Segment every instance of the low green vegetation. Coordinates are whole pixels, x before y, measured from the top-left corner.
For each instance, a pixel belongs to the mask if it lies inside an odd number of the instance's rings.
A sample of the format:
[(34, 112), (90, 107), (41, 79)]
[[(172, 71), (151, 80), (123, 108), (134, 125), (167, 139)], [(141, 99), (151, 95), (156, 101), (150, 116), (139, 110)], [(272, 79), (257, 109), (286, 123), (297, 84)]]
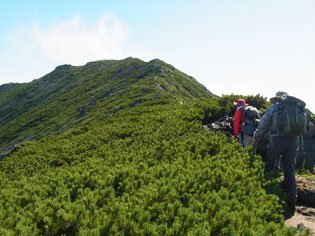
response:
[(285, 235), (296, 235), (296, 229), (285, 227), (282, 215), (283, 191), (277, 186), (277, 181), (266, 178), (263, 173), (264, 166), (260, 156), (254, 156), (252, 148), (242, 149), (238, 143), (219, 132), (206, 132), (203, 125), (211, 123), (226, 115), (233, 116), (235, 109), (233, 102), (238, 98), (243, 98), (250, 104), (261, 110), (267, 109), (270, 105), (262, 96), (225, 95), (217, 97), (191, 77), (179, 71), (172, 66), (157, 59), (146, 62), (131, 57), (124, 60), (95, 61), (82, 66), (63, 65), (39, 79), (25, 84), (8, 84), (0, 86), (0, 159), (5, 158), (0, 163), (0, 235)]
[(176, 69), (172, 66), (157, 59), (147, 62), (132, 58), (121, 60), (109, 60), (90, 62), (83, 66), (74, 66), (68, 65), (58, 66), (55, 70), (39, 79), (23, 84), (8, 84), (0, 86), (0, 156), (6, 154), (11, 151), (14, 145), (24, 141), (35, 141), (47, 136), (59, 134), (74, 128), (81, 124), (87, 124), (92, 121), (103, 120), (121, 110), (139, 105), (144, 102), (162, 99), (166, 96), (182, 101), (199, 98), (207, 98), (215, 96), (193, 78)]
[[(277, 196), (266, 192), (266, 188), (275, 188), (274, 192), (280, 190), (264, 178), (261, 157), (252, 155), (252, 149), (242, 149), (239, 144), (219, 132), (206, 132), (201, 124), (205, 121), (215, 119), (233, 111), (233, 106), (225, 102), (234, 97), (225, 96), (221, 98), (203, 99), (190, 102), (184, 102), (168, 97), (158, 100), (145, 102), (137, 106), (122, 110), (101, 121), (95, 121), (54, 137), (46, 137), (37, 142), (23, 142), (20, 149), (0, 163), (0, 234), (5, 235), (233, 235), (296, 235), (295, 229), (285, 227), (281, 211), (281, 201)], [(265, 101), (259, 96), (246, 98), (257, 102), (261, 108), (265, 107)]]

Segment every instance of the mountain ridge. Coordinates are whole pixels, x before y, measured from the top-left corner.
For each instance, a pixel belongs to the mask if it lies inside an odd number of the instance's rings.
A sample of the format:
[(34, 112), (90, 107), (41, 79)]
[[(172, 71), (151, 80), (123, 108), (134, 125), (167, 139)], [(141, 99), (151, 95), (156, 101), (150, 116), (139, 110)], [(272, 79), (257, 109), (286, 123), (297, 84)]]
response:
[(103, 119), (122, 109), (136, 106), (144, 102), (155, 101), (162, 97), (183, 100), (215, 96), (204, 86), (199, 83), (192, 77), (178, 70), (171, 65), (157, 59), (146, 62), (136, 58), (131, 57), (121, 60), (105, 60), (89, 62), (82, 66), (74, 66), (67, 64), (58, 66), (51, 72), (28, 83), (16, 84), (16, 83), (0, 85), (0, 150), (9, 144), (17, 143), (21, 140), (37, 140), (50, 134), (55, 135), (75, 127), (80, 123), (90, 121), (94, 119)]

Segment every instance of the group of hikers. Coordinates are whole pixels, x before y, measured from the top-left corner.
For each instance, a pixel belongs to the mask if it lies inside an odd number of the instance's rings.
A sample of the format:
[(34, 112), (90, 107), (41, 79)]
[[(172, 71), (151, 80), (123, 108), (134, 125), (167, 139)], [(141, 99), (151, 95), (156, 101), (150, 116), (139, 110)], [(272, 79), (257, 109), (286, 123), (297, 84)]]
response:
[(260, 111), (246, 103), (245, 99), (239, 99), (234, 103), (237, 107), (234, 116), (233, 126), (234, 128), (234, 133), (233, 138), (239, 141), (242, 146), (245, 147), (255, 144), (267, 134), (269, 137), (269, 142), (267, 148), (265, 160), (266, 161), (265, 172), (275, 170), (277, 161), (281, 156), (281, 161), (283, 166), (284, 178), (284, 187), (287, 194), (286, 204), (287, 202), (286, 217), (289, 218), (294, 215), (297, 198), (297, 189), (295, 177), (295, 166), (298, 153), (300, 136), (304, 134), (306, 130), (308, 121), (304, 111), (305, 103), (299, 99), (289, 95), (286, 92), (280, 91), (276, 93), (275, 97), (270, 98), (271, 106), (266, 111), (262, 117), (254, 117), (247, 110), (254, 110), (256, 113)]

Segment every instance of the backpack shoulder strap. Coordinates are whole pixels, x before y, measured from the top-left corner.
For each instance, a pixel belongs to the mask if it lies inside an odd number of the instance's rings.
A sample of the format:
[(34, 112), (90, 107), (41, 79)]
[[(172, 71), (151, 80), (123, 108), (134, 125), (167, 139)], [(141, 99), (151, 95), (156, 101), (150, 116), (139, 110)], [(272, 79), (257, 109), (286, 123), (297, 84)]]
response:
[(241, 108), (242, 112), (242, 113), (244, 117), (245, 120), (246, 118), (246, 114), (245, 107), (243, 107)]

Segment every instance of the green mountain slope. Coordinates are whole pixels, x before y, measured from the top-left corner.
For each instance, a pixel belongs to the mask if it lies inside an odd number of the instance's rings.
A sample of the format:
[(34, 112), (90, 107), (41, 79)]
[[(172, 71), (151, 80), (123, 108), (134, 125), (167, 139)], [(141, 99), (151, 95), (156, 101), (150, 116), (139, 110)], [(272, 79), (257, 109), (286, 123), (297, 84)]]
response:
[(68, 65), (58, 66), (55, 70), (39, 79), (23, 84), (7, 84), (0, 86), (0, 153), (4, 154), (13, 148), (14, 144), (27, 140), (38, 140), (43, 137), (58, 134), (73, 128), (82, 123), (88, 123), (94, 120), (101, 120), (111, 116), (119, 110), (133, 107), (145, 102), (150, 102), (158, 100), (162, 97), (167, 97), (178, 100), (185, 100), (215, 96), (193, 78), (179, 71), (172, 66), (157, 59), (146, 62), (131, 57), (124, 60), (107, 60), (88, 63), (84, 66), (74, 66)]
[[(244, 149), (235, 141), (218, 132), (206, 132), (202, 124), (214, 121), (227, 114), (233, 115), (236, 95), (216, 97), (195, 80), (160, 60), (154, 60), (147, 63), (137, 59), (128, 58), (120, 61), (97, 61), (78, 67), (67, 65), (57, 67), (54, 71), (35, 81), (25, 84), (8, 84), (0, 86), (0, 133), (2, 153), (9, 151), (11, 145), (19, 143), (17, 150), (0, 162), (0, 235), (292, 235), (296, 235), (295, 229), (285, 227), (281, 211), (283, 204), (283, 194), (276, 181), (265, 178), (261, 156), (254, 156), (252, 148)], [(267, 108), (268, 104), (265, 99), (258, 95), (242, 97), (259, 108)]]
[(47, 137), (38, 142), (23, 142), (22, 148), (0, 163), (0, 233), (4, 235), (292, 235), (296, 235), (295, 230), (285, 227), (283, 219), (280, 213), (281, 207), (277, 196), (266, 192), (265, 187), (279, 189), (264, 179), (261, 157), (251, 155), (251, 149), (242, 149), (239, 144), (219, 132), (205, 132), (201, 121), (208, 115), (219, 117), (232, 110), (227, 106), (221, 106), (222, 99), (214, 98), (192, 102), (168, 101), (163, 104), (141, 104), (135, 108), (120, 110), (111, 117), (73, 130), (54, 137)]

